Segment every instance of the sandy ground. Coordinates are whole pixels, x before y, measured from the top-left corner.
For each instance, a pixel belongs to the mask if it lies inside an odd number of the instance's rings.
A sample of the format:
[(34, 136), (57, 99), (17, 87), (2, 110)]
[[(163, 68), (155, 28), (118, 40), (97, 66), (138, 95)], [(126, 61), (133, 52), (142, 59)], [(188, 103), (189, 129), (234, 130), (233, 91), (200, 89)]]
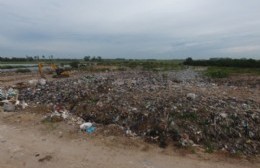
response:
[(259, 161), (253, 160), (248, 160), (240, 158), (228, 158), (221, 155), (214, 154), (198, 153), (193, 154), (187, 153), (174, 152), (173, 148), (161, 149), (156, 146), (148, 145), (139, 145), (125, 144), (121, 141), (121, 146), (118, 142), (116, 137), (104, 138), (100, 136), (88, 135), (76, 131), (72, 133), (67, 128), (63, 122), (56, 125), (51, 125), (40, 123), (40, 119), (39, 115), (28, 113), (6, 113), (0, 112), (0, 168), (19, 168), (24, 167), (29, 168), (42, 167), (61, 168), (84, 168), (88, 167), (97, 168), (103, 167), (112, 168), (175, 168), (173, 167), (184, 168), (196, 167), (201, 168), (243, 168), (241, 167), (255, 168), (260, 166)]

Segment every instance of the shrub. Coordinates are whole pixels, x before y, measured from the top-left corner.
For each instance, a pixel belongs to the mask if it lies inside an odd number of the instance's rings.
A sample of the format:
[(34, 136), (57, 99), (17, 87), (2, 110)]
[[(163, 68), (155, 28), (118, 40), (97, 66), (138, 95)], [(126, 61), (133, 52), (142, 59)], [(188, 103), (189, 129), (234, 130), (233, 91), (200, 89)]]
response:
[(73, 68), (78, 68), (80, 62), (78, 61), (74, 61), (70, 63), (70, 66)]
[(19, 73), (27, 73), (32, 71), (29, 69), (18, 69), (14, 72)]
[(206, 75), (212, 78), (225, 78), (229, 76), (229, 73), (227, 71), (221, 70), (208, 70), (206, 73)]

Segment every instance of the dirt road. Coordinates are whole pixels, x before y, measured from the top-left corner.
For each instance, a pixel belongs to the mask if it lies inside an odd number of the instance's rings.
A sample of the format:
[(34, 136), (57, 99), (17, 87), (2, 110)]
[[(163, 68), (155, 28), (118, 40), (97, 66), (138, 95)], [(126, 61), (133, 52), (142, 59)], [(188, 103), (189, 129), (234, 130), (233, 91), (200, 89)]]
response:
[(201, 168), (205, 167), (210, 168), (237, 168), (248, 167), (253, 168), (260, 166), (259, 163), (251, 163), (245, 160), (233, 159), (224, 159), (220, 160), (216, 159), (210, 159), (200, 158), (196, 156), (181, 156), (177, 154), (165, 154), (159, 149), (150, 149), (146, 151), (134, 148), (133, 149), (108, 146), (105, 144), (99, 143), (95, 143), (95, 139), (73, 138), (65, 138), (58, 134), (56, 135), (49, 133), (43, 133), (36, 125), (34, 128), (16, 124), (6, 123), (1, 117), (0, 122), (0, 168), (15, 168), (20, 167), (33, 168), (37, 167), (66, 168), (83, 168), (90, 167), (95, 168), (99, 167), (116, 168), (163, 168), (174, 168), (172, 167), (185, 168), (196, 167)]

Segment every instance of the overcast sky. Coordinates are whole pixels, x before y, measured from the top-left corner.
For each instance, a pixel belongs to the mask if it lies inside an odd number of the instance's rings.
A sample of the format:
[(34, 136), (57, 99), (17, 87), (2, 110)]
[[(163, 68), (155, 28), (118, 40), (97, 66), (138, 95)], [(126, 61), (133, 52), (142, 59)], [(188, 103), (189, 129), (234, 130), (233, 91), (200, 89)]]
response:
[(243, 58), (241, 57), (260, 59), (260, 0), (72, 0), (0, 0), (0, 56), (15, 56), (54, 55), (54, 57), (73, 57), (82, 58), (87, 55), (96, 56), (101, 56), (104, 58), (147, 58), (168, 59), (185, 58), (189, 57), (196, 58), (224, 57)]

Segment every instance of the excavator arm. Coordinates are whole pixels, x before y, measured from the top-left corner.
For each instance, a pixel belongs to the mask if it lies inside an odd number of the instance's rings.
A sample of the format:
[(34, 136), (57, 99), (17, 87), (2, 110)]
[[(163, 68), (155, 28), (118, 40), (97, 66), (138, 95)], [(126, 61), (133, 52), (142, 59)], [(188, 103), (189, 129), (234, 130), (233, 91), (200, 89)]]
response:
[(43, 71), (43, 63), (38, 63), (38, 71), (40, 75), (41, 78), (45, 78)]
[(57, 66), (56, 64), (52, 63), (50, 64), (38, 63), (38, 70), (41, 77), (41, 78), (45, 78), (45, 76), (43, 72), (43, 68), (45, 64), (46, 65), (50, 66), (50, 67), (54, 73), (55, 72), (57, 75), (57, 77), (68, 77), (70, 76), (69, 72), (62, 69)]

